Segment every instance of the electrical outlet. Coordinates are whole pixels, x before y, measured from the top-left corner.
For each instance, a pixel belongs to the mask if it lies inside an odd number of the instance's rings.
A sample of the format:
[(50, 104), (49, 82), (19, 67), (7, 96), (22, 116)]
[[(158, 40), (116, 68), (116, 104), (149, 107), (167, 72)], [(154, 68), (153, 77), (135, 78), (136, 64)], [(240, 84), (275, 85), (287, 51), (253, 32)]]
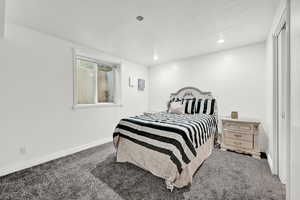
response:
[(23, 155), (27, 154), (27, 151), (25, 147), (21, 147), (19, 150), (19, 152), (22, 156)]

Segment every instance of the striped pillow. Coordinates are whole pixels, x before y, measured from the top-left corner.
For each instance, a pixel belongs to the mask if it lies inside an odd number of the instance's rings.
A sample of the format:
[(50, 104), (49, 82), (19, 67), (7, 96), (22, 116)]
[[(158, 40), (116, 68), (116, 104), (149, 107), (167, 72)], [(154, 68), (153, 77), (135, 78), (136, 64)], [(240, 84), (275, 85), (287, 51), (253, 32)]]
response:
[(198, 99), (196, 100), (195, 113), (197, 113), (210, 114), (210, 115), (214, 114), (215, 110), (216, 99)]
[(194, 98), (192, 99), (185, 99), (184, 98), (183, 103), (185, 110), (184, 109), (185, 113), (186, 114), (195, 114), (195, 107), (196, 99)]

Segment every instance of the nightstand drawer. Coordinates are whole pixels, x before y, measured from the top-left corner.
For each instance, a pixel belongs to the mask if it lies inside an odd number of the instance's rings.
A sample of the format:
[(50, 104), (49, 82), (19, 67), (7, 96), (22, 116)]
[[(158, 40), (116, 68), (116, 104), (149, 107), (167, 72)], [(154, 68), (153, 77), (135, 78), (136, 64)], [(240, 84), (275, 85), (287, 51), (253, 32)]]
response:
[(225, 138), (229, 138), (237, 140), (241, 140), (251, 142), (253, 142), (253, 134), (247, 134), (240, 132), (236, 131), (232, 131), (224, 130), (224, 134)]
[(246, 149), (253, 149), (253, 143), (251, 142), (239, 140), (236, 140), (228, 138), (224, 138), (224, 141), (226, 145), (235, 146), (233, 147), (238, 147)]
[(224, 128), (229, 129), (239, 129), (239, 124), (235, 123), (229, 123), (227, 122), (223, 124)]
[(252, 128), (251, 125), (247, 124), (237, 123), (225, 123), (224, 125), (224, 129), (234, 130), (238, 130), (247, 132), (251, 131)]

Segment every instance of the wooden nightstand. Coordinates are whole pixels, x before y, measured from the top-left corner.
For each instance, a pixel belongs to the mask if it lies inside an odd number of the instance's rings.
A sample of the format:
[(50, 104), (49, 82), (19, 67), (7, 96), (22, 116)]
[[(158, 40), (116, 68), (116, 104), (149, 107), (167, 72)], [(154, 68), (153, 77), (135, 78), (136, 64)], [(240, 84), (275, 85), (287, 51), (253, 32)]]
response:
[(222, 132), (221, 149), (224, 150), (230, 150), (235, 151), (241, 153), (246, 153), (250, 154), (254, 157), (256, 158), (260, 158), (260, 151), (258, 147), (258, 143), (257, 139), (258, 135), (258, 127), (260, 123), (260, 122), (254, 120), (244, 119), (236, 119), (226, 118), (226, 117), (221, 119), (222, 123)]

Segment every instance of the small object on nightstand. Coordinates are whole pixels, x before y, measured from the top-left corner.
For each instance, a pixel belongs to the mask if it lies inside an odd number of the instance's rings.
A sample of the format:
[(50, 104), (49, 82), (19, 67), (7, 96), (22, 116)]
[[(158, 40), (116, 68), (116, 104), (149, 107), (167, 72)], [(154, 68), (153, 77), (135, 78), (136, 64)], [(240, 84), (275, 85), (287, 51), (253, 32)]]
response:
[(236, 111), (232, 111), (231, 114), (231, 118), (234, 119), (238, 119), (238, 112)]
[(257, 139), (259, 134), (258, 129), (260, 122), (255, 120), (243, 119), (238, 119), (226, 118), (226, 117), (221, 119), (222, 123), (222, 134), (221, 149), (224, 150), (230, 150), (235, 151), (241, 153), (245, 153), (250, 154), (255, 158), (259, 158), (260, 160), (260, 151), (258, 147), (258, 141)]

